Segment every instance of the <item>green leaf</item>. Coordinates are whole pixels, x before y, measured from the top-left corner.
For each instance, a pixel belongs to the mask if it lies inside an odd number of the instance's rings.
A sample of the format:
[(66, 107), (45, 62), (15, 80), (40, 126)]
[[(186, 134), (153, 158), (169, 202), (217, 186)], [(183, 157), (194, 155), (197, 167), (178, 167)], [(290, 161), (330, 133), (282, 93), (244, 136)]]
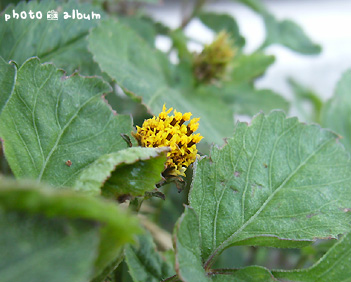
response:
[(166, 155), (164, 154), (165, 150), (155, 150), (158, 155), (152, 156), (148, 156), (149, 159), (141, 160), (133, 164), (127, 165), (123, 165), (117, 168), (117, 169), (106, 182), (102, 188), (102, 193), (104, 196), (117, 198), (122, 195), (142, 196), (146, 192), (150, 192), (156, 188), (156, 184), (163, 178), (161, 174), (165, 167)]
[(284, 281), (318, 282), (337, 281), (350, 281), (351, 273), (350, 265), (351, 257), (351, 233), (347, 233), (314, 265), (306, 269), (302, 269), (287, 271), (274, 271), (273, 273), (276, 278), (280, 279), (284, 279)]
[[(126, 2), (136, 3), (134, 2), (141, 3), (145, 3), (156, 4), (162, 2), (159, 0), (136, 0), (138, 1), (134, 0), (126, 0)], [(106, 1), (109, 2), (119, 2), (120, 0), (94, 0), (92, 1), (98, 2), (102, 2), (102, 3)]]
[(124, 194), (130, 194), (134, 196), (138, 196), (143, 195), (146, 191), (150, 191), (154, 189), (156, 184), (161, 178), (161, 174), (164, 169), (164, 165), (166, 161), (166, 157), (167, 147), (157, 148), (152, 148), (132, 147), (116, 152), (104, 155), (100, 157), (80, 174), (74, 185), (74, 189), (80, 191), (88, 192), (92, 194), (101, 194), (101, 189), (104, 194), (111, 194), (117, 197)]
[(149, 21), (145, 19), (138, 17), (133, 16), (135, 17), (128, 16), (130, 17), (120, 17), (119, 20), (120, 21), (127, 26), (128, 26), (138, 33), (138, 35), (144, 39), (151, 47), (154, 47), (156, 38), (156, 30), (153, 24)]
[[(0, 188), (0, 221), (1, 227), (0, 242), (2, 251), (0, 255), (0, 274), (2, 278), (6, 277), (7, 281), (13, 281), (19, 278), (27, 277), (29, 281), (41, 281), (45, 276), (49, 281), (68, 281), (64, 277), (73, 277), (69, 281), (87, 281), (87, 276), (91, 277), (98, 275), (113, 261), (121, 254), (121, 248), (124, 244), (132, 241), (133, 234), (140, 232), (137, 220), (123, 212), (112, 202), (93, 197), (89, 197), (66, 191), (46, 190), (36, 184), (24, 184), (2, 180)], [(52, 265), (55, 265), (55, 271), (52, 271)]]
[(134, 282), (142, 282), (146, 281), (151, 282), (159, 282), (165, 279), (174, 275), (174, 271), (172, 266), (167, 262), (164, 259), (156, 249), (152, 236), (148, 233), (138, 236), (139, 246), (127, 246), (125, 250), (125, 260), (128, 266), (129, 270)]
[(0, 11), (2, 12), (8, 5), (13, 4), (17, 4), (17, 3), (21, 1), (19, 0), (2, 0), (0, 4)]
[(1, 115), (2, 111), (8, 100), (13, 91), (16, 78), (16, 69), (14, 65), (6, 63), (0, 56), (0, 90), (1, 88), (0, 97), (0, 113)]
[(102, 155), (123, 149), (128, 146), (119, 134), (123, 133), (130, 133), (132, 129), (130, 117), (126, 116), (115, 115), (101, 97), (104, 92), (110, 91), (110, 87), (103, 81), (97, 78), (85, 78), (76, 74), (70, 77), (65, 77), (63, 72), (57, 69), (51, 64), (45, 64), (41, 65), (38, 59), (34, 58), (27, 61), (18, 71), (15, 89), (2, 113), (0, 121), (0, 130), (4, 146), (5, 155), (14, 174), (18, 178), (30, 178), (47, 182), (55, 186), (67, 186), (72, 185), (81, 171)]
[(176, 270), (179, 278), (184, 282), (200, 282), (211, 281), (206, 275), (206, 273), (202, 265), (201, 256), (201, 241), (199, 231), (199, 224), (197, 216), (192, 208), (186, 207), (186, 208), (183, 214), (179, 219), (176, 224), (174, 232), (174, 241), (176, 260)]
[(249, 7), (256, 12), (263, 15), (268, 14), (270, 14), (269, 13), (264, 5), (263, 3), (262, 5), (262, 1), (258, 0), (238, 0)]
[(144, 14), (144, 15), (141, 16), (143, 20), (147, 22), (152, 25), (155, 30), (157, 34), (162, 35), (166, 35), (168, 36), (171, 31), (172, 31), (170, 27), (159, 21), (153, 18), (149, 15)]
[[(172, 47), (176, 49), (178, 57), (180, 61), (179, 66), (181, 66), (178, 70), (182, 68), (182, 66), (187, 65), (185, 64), (191, 65), (191, 62), (193, 58), (193, 53), (190, 52), (188, 48), (188, 44), (190, 40), (185, 34), (183, 29), (179, 28), (178, 28), (169, 32), (169, 37), (171, 38), (172, 42)], [(192, 72), (191, 72), (186, 72), (184, 76), (187, 76), (188, 79), (193, 79), (192, 74)], [(191, 71), (192, 71), (191, 66), (190, 67)]]
[(262, 1), (256, 0), (238, 0), (246, 5), (256, 12), (262, 15), (265, 24), (266, 30), (266, 38), (261, 48), (262, 49), (272, 44), (280, 44), (292, 50), (302, 54), (319, 54), (321, 51), (321, 47), (317, 44), (312, 41), (304, 32), (300, 26), (294, 22), (290, 20), (277, 20), (266, 8), (262, 3)]
[(250, 82), (259, 77), (263, 75), (269, 66), (273, 64), (275, 60), (275, 57), (271, 55), (266, 55), (260, 52), (256, 52), (249, 55), (241, 55), (234, 58), (233, 63), (232, 77), (232, 81), (236, 83)]
[(351, 70), (344, 73), (341, 79), (338, 83), (333, 97), (328, 101), (327, 101), (322, 109), (321, 116), (321, 121), (323, 126), (330, 128), (339, 134), (341, 134), (343, 138), (339, 141), (345, 145), (346, 149), (351, 150), (351, 101), (350, 97), (351, 77)]
[(340, 145), (336, 135), (315, 125), (306, 125), (298, 122), (297, 118), (286, 118), (284, 114), (276, 111), (266, 116), (262, 114), (255, 117), (249, 127), (246, 123), (238, 123), (234, 135), (223, 148), (212, 147), (210, 157), (201, 159), (197, 164), (189, 197), (191, 206), (199, 218), (202, 256), (206, 270), (210, 267), (214, 260), (223, 250), (232, 245), (240, 245), (244, 242), (256, 245), (278, 247), (300, 247), (302, 243), (319, 238), (329, 237), (334, 238), (350, 229), (350, 215), (347, 211), (351, 204), (351, 191), (350, 182), (351, 168), (350, 157)]
[(233, 282), (231, 281), (240, 282), (245, 282), (249, 281), (258, 282), (268, 282), (277, 281), (269, 270), (263, 267), (257, 266), (250, 266), (241, 269), (237, 269), (233, 270), (229, 269), (218, 270), (214, 270), (211, 277), (213, 282)]
[[(232, 129), (233, 122), (232, 113), (229, 107), (219, 99), (217, 93), (208, 93), (208, 95), (200, 95), (193, 89), (178, 89), (172, 86), (178, 81), (173, 75), (172, 68), (165, 55), (155, 49), (151, 49), (135, 32), (114, 21), (108, 21), (103, 23), (98, 27), (93, 29), (88, 39), (89, 43), (89, 48), (93, 54), (95, 59), (99, 64), (102, 70), (109, 74), (128, 93), (135, 96), (140, 97), (142, 101), (153, 114), (157, 114), (162, 111), (162, 107), (165, 102), (167, 107), (172, 107), (181, 112), (191, 112), (194, 117), (201, 117), (199, 131), (209, 142), (223, 143), (222, 138), (228, 136)], [(216, 117), (220, 116), (224, 123), (219, 123)]]
[(232, 107), (234, 113), (238, 114), (242, 114), (252, 116), (261, 111), (267, 113), (274, 109), (279, 109), (283, 110), (287, 112), (289, 108), (289, 103), (283, 97), (269, 89), (255, 89), (252, 85), (245, 83), (237, 84), (230, 82), (228, 83), (224, 83), (217, 91), (222, 97), (225, 102)]
[(321, 51), (321, 47), (317, 44), (312, 41), (304, 32), (301, 27), (294, 22), (290, 20), (285, 20), (279, 21), (273, 15), (268, 15), (264, 17), (267, 33), (266, 39), (264, 43), (263, 42), (263, 47), (266, 47), (272, 44), (280, 44), (291, 49), (292, 50), (302, 54), (306, 54), (308, 55), (315, 54), (319, 54)]
[[(1, 248), (0, 257), (0, 269), (1, 281), (5, 282), (16, 281), (23, 281), (24, 277), (28, 281), (52, 281), (56, 282), (67, 281), (88, 281), (91, 276), (99, 241), (98, 228), (94, 227), (94, 223), (73, 219), (47, 218), (40, 215), (27, 215), (14, 212), (4, 213), (0, 211), (0, 227), (2, 231), (0, 237), (0, 244)], [(51, 270), (54, 265), (55, 271)]]
[[(64, 19), (64, 12), (68, 12), (71, 16), (73, 10), (77, 10), (81, 13), (91, 16), (92, 12), (99, 13), (103, 17), (103, 12), (96, 7), (88, 4), (80, 4), (75, 1), (70, 1), (66, 4), (61, 1), (45, 0), (38, 3), (37, 1), (23, 2), (19, 3), (16, 7), (10, 6), (4, 11), (0, 18), (2, 22), (0, 26), (0, 55), (6, 60), (14, 60), (20, 65), (24, 63), (27, 58), (34, 56), (40, 57), (43, 62), (54, 62), (58, 67), (62, 68), (71, 73), (77, 70), (85, 74), (96, 74), (98, 68), (87, 49), (86, 37), (89, 31), (92, 27), (96, 26), (99, 20), (93, 19), (89, 20), (83, 19)], [(18, 20), (12, 18), (7, 21), (4, 18), (6, 13), (12, 16), (12, 9), (19, 13), (23, 11), (27, 12), (27, 18)], [(58, 16), (58, 20), (50, 21), (46, 21), (47, 11), (55, 10), (59, 12)], [(42, 19), (31, 19), (29, 15), (29, 11), (35, 13), (39, 11), (42, 12)]]
[(198, 16), (198, 17), (202, 22), (204, 24), (208, 27), (214, 31), (218, 33), (224, 30), (230, 34), (232, 39), (234, 40), (234, 44), (240, 48), (244, 46), (245, 44), (245, 38), (241, 36), (238, 25), (234, 18), (231, 16), (227, 14), (220, 14), (208, 12), (201, 12)]
[[(295, 101), (294, 105), (299, 112), (299, 116), (303, 116), (306, 120), (315, 122), (320, 123), (321, 110), (323, 106), (323, 102), (319, 96), (312, 90), (303, 85), (302, 85), (293, 79), (289, 77), (288, 82), (292, 90), (295, 97)], [(306, 105), (306, 101), (311, 108), (304, 109), (303, 105)]]
[(205, 272), (205, 271), (202, 265), (201, 254), (201, 238), (199, 232), (199, 223), (198, 218), (194, 211), (190, 207), (186, 207), (185, 212), (177, 222), (174, 233), (177, 273), (183, 282), (206, 281), (222, 282), (237, 281), (252, 281), (259, 282), (276, 281), (270, 271), (265, 268), (257, 266), (252, 266), (241, 269), (216, 269)]

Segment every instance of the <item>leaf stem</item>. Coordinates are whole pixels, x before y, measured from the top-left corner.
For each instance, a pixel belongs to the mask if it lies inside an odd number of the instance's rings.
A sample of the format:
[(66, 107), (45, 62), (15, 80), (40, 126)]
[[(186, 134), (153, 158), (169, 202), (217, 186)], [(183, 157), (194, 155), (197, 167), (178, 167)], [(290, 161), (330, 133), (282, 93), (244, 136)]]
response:
[(215, 259), (219, 250), (218, 247), (211, 255), (207, 260), (204, 265), (204, 268), (206, 272), (210, 272), (209, 271), (211, 267), (214, 262), (214, 257)]
[(180, 280), (178, 279), (177, 275), (173, 275), (175, 276), (172, 276), (168, 278), (161, 281), (162, 282), (175, 282)]
[(221, 274), (222, 275), (230, 275), (238, 271), (240, 269), (236, 268), (232, 268), (234, 269), (213, 269), (209, 272), (207, 273), (209, 276)]

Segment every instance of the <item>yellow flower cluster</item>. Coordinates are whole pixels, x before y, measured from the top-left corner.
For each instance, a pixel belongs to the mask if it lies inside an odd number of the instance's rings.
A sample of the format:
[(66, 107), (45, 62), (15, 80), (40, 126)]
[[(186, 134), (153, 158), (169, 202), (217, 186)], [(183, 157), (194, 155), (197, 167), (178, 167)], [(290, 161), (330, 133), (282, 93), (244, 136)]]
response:
[[(167, 154), (166, 171), (166, 176), (185, 176), (185, 171), (189, 165), (195, 161), (197, 153), (196, 145), (203, 137), (198, 134), (192, 134), (198, 129), (199, 123), (198, 124), (199, 118), (190, 119), (192, 113), (187, 113), (183, 114), (174, 110), (174, 115), (168, 116), (173, 109), (173, 107), (167, 110), (164, 104), (163, 110), (158, 117), (154, 117), (150, 119), (145, 120), (142, 127), (137, 126), (137, 133), (133, 134), (139, 143), (140, 146), (147, 147), (160, 147), (167, 146), (171, 148), (171, 151)], [(187, 125), (183, 123), (190, 121)]]

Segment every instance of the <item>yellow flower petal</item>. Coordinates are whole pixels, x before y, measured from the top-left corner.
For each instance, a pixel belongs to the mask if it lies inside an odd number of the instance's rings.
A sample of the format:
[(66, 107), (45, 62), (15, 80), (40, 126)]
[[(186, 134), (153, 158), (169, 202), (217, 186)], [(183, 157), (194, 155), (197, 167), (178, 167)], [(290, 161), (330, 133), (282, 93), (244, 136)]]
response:
[[(173, 108), (167, 109), (165, 105), (163, 105), (162, 112), (156, 117), (143, 121), (144, 122), (142, 127), (137, 126), (137, 132), (133, 135), (141, 146), (148, 147), (159, 147), (168, 146), (172, 149), (167, 155), (166, 167), (170, 170), (170, 175), (177, 176), (185, 176), (184, 172), (187, 168), (190, 165), (195, 161), (197, 153), (196, 145), (203, 137), (199, 134), (192, 134), (198, 129), (199, 123), (199, 118), (190, 119), (192, 113), (187, 113), (183, 114), (174, 110), (174, 115), (170, 116), (169, 115)], [(183, 124), (188, 121), (189, 121), (188, 125)]]

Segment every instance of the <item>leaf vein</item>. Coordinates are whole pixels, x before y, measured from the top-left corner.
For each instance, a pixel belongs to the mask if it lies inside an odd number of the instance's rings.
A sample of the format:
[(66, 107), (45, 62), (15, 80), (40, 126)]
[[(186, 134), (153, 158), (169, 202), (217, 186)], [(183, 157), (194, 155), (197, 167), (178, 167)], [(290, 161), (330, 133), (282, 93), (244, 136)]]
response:
[(47, 165), (52, 155), (56, 150), (58, 147), (59, 142), (60, 142), (62, 137), (64, 133), (68, 127), (75, 119), (78, 115), (82, 108), (86, 106), (90, 101), (94, 99), (96, 95), (95, 95), (91, 97), (81, 105), (79, 107), (75, 113), (66, 124), (62, 129), (59, 134), (54, 145), (49, 153), (46, 158), (43, 165), (37, 180), (41, 180), (42, 177), (44, 172), (45, 172)]
[(313, 157), (327, 145), (331, 142), (335, 140), (333, 139), (329, 139), (323, 143), (306, 158), (291, 174), (287, 176), (285, 180), (277, 188), (266, 200), (261, 207), (257, 210), (255, 214), (250, 217), (241, 227), (230, 235), (224, 242), (220, 244), (207, 260), (205, 264), (206, 269), (211, 266), (210, 265), (214, 257), (223, 250), (230, 241), (247, 227), (262, 211), (274, 197), (284, 186), (304, 165), (306, 165), (309, 160)]
[[(245, 221), (245, 208), (246, 194), (249, 184), (249, 177), (251, 173), (251, 168), (257, 154), (258, 150), (261, 140), (262, 132), (265, 119), (263, 119), (261, 123), (260, 128), (259, 134), (258, 136), (256, 145), (255, 150), (250, 161), (248, 169), (246, 176), (245, 187), (243, 193), (242, 199), (242, 203), (241, 207), (242, 207), (241, 215), (242, 225)], [(246, 139), (246, 133), (245, 136), (242, 138)]]

